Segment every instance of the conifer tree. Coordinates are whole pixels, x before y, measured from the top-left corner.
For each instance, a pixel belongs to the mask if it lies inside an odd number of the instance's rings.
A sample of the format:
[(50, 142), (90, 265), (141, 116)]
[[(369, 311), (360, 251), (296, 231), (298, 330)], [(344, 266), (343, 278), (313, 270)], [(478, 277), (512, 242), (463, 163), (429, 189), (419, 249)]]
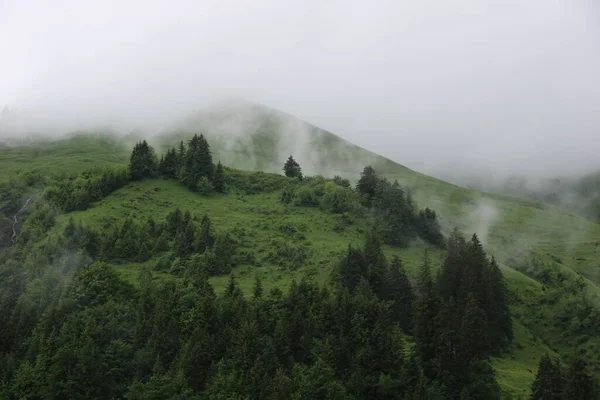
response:
[(283, 169), (287, 177), (296, 177), (300, 179), (304, 178), (303, 177), (300, 165), (296, 162), (292, 156), (291, 154), (284, 165)]
[(489, 344), (487, 332), (487, 324), (485, 312), (480, 308), (477, 300), (474, 294), (470, 293), (468, 296), (461, 323), (461, 347), (460, 356), (466, 365), (470, 364), (472, 361), (486, 359), (489, 349)]
[(396, 255), (392, 260), (388, 274), (386, 294), (384, 300), (393, 301), (392, 315), (404, 332), (411, 332), (413, 325), (413, 313), (415, 298), (411, 284), (399, 258)]
[(577, 354), (566, 372), (565, 381), (565, 385), (563, 395), (563, 399), (578, 400), (597, 399), (599, 395), (597, 385), (593, 377), (587, 372), (587, 363), (579, 356)]
[(210, 147), (206, 139), (202, 133), (198, 139), (198, 146), (196, 158), (197, 158), (198, 171), (201, 177), (205, 177), (211, 182), (213, 178), (214, 168)]
[(160, 172), (162, 176), (172, 179), (177, 178), (178, 173), (179, 169), (179, 160), (176, 148), (168, 149), (166, 154), (162, 160), (160, 168)]
[(158, 238), (152, 251), (154, 254), (158, 254), (169, 250), (170, 248), (168, 240), (168, 232), (163, 230)]
[(366, 235), (364, 248), (363, 251), (364, 259), (368, 273), (367, 279), (374, 293), (381, 298), (385, 297), (386, 282), (388, 271), (388, 265), (382, 250), (380, 241), (374, 231), (372, 231)]
[(339, 273), (339, 277), (341, 285), (352, 293), (360, 281), (368, 276), (368, 272), (362, 251), (359, 249), (355, 249), (350, 246), (349, 245), (346, 254), (342, 259), (338, 267)]
[(559, 361), (553, 361), (547, 353), (540, 358), (537, 374), (531, 388), (531, 400), (561, 400), (564, 389), (564, 378), (562, 369), (558, 362)]
[(491, 350), (498, 351), (504, 349), (513, 338), (513, 332), (512, 321), (508, 305), (508, 301), (507, 290), (504, 278), (493, 256), (491, 261), (486, 264), (486, 268), (484, 272), (482, 285), (484, 289), (484, 297), (483, 306), (486, 313), (488, 324), (488, 330), (491, 346)]
[(464, 269), (466, 244), (464, 237), (456, 227), (447, 239), (447, 253), (439, 273), (439, 278), (437, 283), (440, 294), (446, 301), (452, 297), (456, 299), (462, 296), (461, 288), (464, 273)]
[(146, 140), (143, 141), (135, 145), (130, 158), (129, 168), (132, 180), (140, 180), (146, 178), (151, 178), (155, 176), (158, 168), (158, 162), (153, 148), (148, 144)]
[(202, 253), (209, 248), (213, 246), (215, 239), (212, 229), (212, 224), (210, 219), (208, 215), (204, 215), (201, 222), (199, 233), (196, 243), (195, 248), (197, 252)]
[(416, 303), (416, 308), (414, 332), (417, 351), (423, 363), (427, 365), (426, 369), (426, 374), (430, 378), (434, 371), (430, 363), (435, 359), (436, 353), (436, 341), (438, 334), (438, 330), (435, 322), (440, 311), (440, 305), (431, 275), (430, 267), (427, 252), (425, 251), (423, 263), (418, 278), (418, 284), (419, 294)]
[(180, 227), (175, 237), (175, 245), (178, 257), (184, 258), (188, 257), (193, 252), (194, 248), (195, 229), (194, 225), (192, 221), (188, 220)]
[(225, 191), (225, 179), (224, 174), (223, 167), (220, 161), (219, 162), (216, 169), (213, 180), (213, 186), (215, 191), (219, 193), (224, 193)]
[(170, 212), (167, 217), (166, 222), (166, 230), (173, 238), (176, 234), (180, 227), (183, 216), (180, 209), (176, 208), (175, 210)]
[(186, 153), (187, 151), (186, 146), (183, 140), (181, 140), (178, 148), (177, 153), (178, 167), (182, 167), (185, 160)]
[(374, 197), (377, 188), (378, 180), (376, 173), (372, 166), (368, 166), (364, 167), (363, 171), (359, 180), (356, 187), (359, 193), (363, 194), (370, 200)]
[(253, 290), (253, 295), (255, 299), (262, 297), (263, 292), (263, 288), (262, 281), (259, 275), (257, 274), (256, 273), (255, 280)]

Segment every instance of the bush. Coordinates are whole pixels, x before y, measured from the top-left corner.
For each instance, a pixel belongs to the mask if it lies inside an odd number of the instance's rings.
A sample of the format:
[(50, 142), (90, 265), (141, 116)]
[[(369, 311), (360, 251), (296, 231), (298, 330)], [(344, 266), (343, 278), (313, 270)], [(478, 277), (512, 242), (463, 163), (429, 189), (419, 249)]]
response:
[(243, 191), (247, 194), (255, 194), (267, 192), (271, 192), (279, 190), (287, 184), (290, 180), (284, 176), (280, 175), (262, 172), (248, 172), (236, 170), (225, 167), (225, 181), (228, 187)]
[(349, 188), (340, 186), (332, 182), (328, 182), (325, 186), (325, 192), (322, 201), (322, 206), (326, 209), (334, 213), (343, 213), (351, 211), (355, 208), (358, 202), (358, 199), (355, 193)]
[(197, 186), (197, 190), (200, 194), (205, 195), (210, 195), (214, 190), (214, 188), (212, 184), (208, 179), (208, 178), (204, 176), (200, 178), (200, 179)]
[(277, 238), (279, 239), (273, 239), (270, 243), (273, 250), (267, 256), (268, 260), (275, 264), (279, 264), (287, 268), (295, 270), (303, 266), (305, 262), (308, 258), (310, 253), (308, 249), (303, 245), (294, 243), (291, 241)]
[(318, 206), (319, 202), (317, 196), (314, 192), (311, 187), (307, 186), (301, 186), (297, 191), (296, 189), (295, 198), (296, 198), (295, 203), (296, 206), (304, 206), (311, 207)]

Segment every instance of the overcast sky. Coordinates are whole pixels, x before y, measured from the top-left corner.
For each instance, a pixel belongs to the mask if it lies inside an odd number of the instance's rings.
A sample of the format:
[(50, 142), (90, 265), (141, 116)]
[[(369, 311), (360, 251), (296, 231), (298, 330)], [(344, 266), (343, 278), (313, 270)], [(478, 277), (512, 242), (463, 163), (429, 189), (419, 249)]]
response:
[(427, 172), (455, 163), (515, 172), (565, 172), (586, 168), (600, 168), (600, 4), (595, 0), (488, 0), (300, 1), (264, 0), (126, 1), (0, 0), (0, 105), (43, 110), (49, 115), (73, 121), (116, 121), (156, 123), (185, 114), (223, 97), (238, 96), (286, 111), (413, 168)]

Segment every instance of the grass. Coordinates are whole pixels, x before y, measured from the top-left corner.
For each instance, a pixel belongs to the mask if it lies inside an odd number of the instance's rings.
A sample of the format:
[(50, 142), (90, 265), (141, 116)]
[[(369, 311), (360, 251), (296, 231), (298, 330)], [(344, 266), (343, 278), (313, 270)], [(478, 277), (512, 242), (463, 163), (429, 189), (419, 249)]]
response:
[[(274, 111), (262, 110), (263, 114), (247, 124), (247, 131), (233, 137), (221, 135), (228, 127), (196, 121), (178, 133), (152, 140), (158, 147), (176, 144), (182, 138), (189, 138), (192, 131), (206, 133), (216, 160), (235, 168), (279, 172), (288, 153), (293, 153), (307, 174), (337, 175), (357, 179), (363, 166), (371, 163), (377, 171), (409, 188), (419, 207), (433, 207), (439, 214), (443, 228), (448, 233), (455, 225), (468, 235), (476, 232), (484, 244), (487, 252), (494, 255), (501, 264), (513, 301), (511, 308), (514, 316), (515, 338), (508, 354), (492, 360), (502, 389), (515, 395), (527, 395), (539, 358), (546, 351), (571, 352), (575, 338), (563, 337), (554, 318), (567, 299), (557, 298), (555, 304), (547, 304), (541, 283), (515, 270), (526, 256), (534, 254), (548, 260), (559, 260), (561, 270), (584, 276), (590, 298), (600, 295), (600, 267), (597, 261), (600, 248), (600, 225), (541, 202), (528, 199), (483, 193), (459, 187), (416, 172), (351, 144), (334, 135), (302, 123), (290, 124)], [(256, 274), (260, 275), (266, 292), (274, 287), (287, 288), (293, 280), (309, 277), (321, 282), (327, 282), (332, 267), (347, 246), (361, 244), (369, 222), (359, 217), (342, 231), (335, 231), (339, 217), (316, 208), (302, 208), (278, 204), (280, 190), (251, 195), (233, 189), (226, 195), (200, 196), (171, 181), (154, 180), (132, 184), (115, 192), (86, 211), (70, 214), (87, 224), (104, 227), (128, 216), (138, 220), (151, 217), (159, 221), (177, 206), (199, 217), (208, 213), (218, 231), (231, 231), (240, 248), (253, 251), (260, 266), (242, 265), (233, 271), (244, 293), (251, 293)], [(43, 174), (79, 171), (101, 163), (127, 163), (127, 139), (85, 136), (9, 149), (0, 149), (0, 180), (18, 172), (33, 171)], [(297, 241), (308, 254), (304, 268), (293, 270), (271, 260), (284, 241)], [(416, 276), (426, 244), (417, 241), (407, 249), (384, 248), (387, 257), (398, 255), (411, 275)], [(153, 260), (144, 264), (134, 263), (117, 266), (123, 277), (134, 283), (143, 265), (153, 266)], [(591, 337), (583, 346), (589, 354), (600, 353), (600, 337)], [(225, 289), (229, 277), (210, 278), (217, 293)], [(434, 250), (429, 255), (435, 269), (443, 258), (443, 251)], [(167, 273), (154, 272), (155, 279), (176, 279)], [(69, 217), (63, 214), (54, 230), (60, 230)], [(283, 232), (295, 231), (296, 239), (288, 238)], [(296, 156), (302, 147), (311, 150)], [(276, 178), (269, 182), (276, 189)], [(298, 131), (306, 136), (299, 139)]]

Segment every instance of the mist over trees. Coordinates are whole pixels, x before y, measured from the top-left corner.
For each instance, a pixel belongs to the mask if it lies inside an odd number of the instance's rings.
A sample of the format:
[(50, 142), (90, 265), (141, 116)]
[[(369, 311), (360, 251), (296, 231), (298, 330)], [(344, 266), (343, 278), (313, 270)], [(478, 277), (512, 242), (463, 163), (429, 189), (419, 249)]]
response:
[[(508, 290), (497, 262), (485, 252), (477, 234), (466, 238), (457, 228), (444, 238), (435, 209), (419, 209), (408, 189), (377, 174), (373, 167), (365, 167), (355, 188), (346, 178), (303, 177), (239, 171), (212, 162), (210, 147), (202, 135), (195, 136), (157, 158), (152, 147), (143, 141), (134, 147), (128, 168), (103, 168), (50, 180), (40, 204), (28, 217), (15, 245), (0, 256), (0, 398), (248, 399), (311, 398), (370, 399), (500, 399), (502, 395), (490, 360), (506, 354), (514, 338)], [(333, 269), (329, 280), (319, 282), (308, 273), (284, 286), (263, 283), (261, 265), (274, 263), (284, 275), (308, 266), (321, 273), (307, 254), (305, 233), (292, 224), (280, 222), (268, 240), (269, 254), (261, 259), (253, 249), (259, 242), (240, 227), (222, 223), (227, 214), (198, 212), (191, 201), (189, 209), (171, 206), (161, 217), (146, 214), (143, 218), (121, 215), (110, 222), (93, 224), (80, 213), (64, 216), (61, 212), (85, 210), (131, 182), (133, 187), (156, 178), (171, 180), (189, 197), (231, 208), (232, 201), (244, 208), (244, 196), (264, 197), (282, 214), (312, 210), (319, 216), (335, 217), (331, 238), (344, 231), (363, 238), (362, 245), (345, 245), (340, 252), (332, 252)], [(566, 369), (548, 357), (541, 359), (531, 398), (593, 398), (597, 385), (582, 359), (575, 358)], [(424, 250), (416, 281), (407, 272), (407, 263), (386, 253), (415, 243)], [(528, 273), (544, 274), (550, 292), (554, 278), (568, 290), (582, 290), (565, 277), (551, 274), (543, 264)], [(429, 250), (441, 255), (442, 262), (432, 261)], [(140, 274), (130, 276), (133, 265)]]

